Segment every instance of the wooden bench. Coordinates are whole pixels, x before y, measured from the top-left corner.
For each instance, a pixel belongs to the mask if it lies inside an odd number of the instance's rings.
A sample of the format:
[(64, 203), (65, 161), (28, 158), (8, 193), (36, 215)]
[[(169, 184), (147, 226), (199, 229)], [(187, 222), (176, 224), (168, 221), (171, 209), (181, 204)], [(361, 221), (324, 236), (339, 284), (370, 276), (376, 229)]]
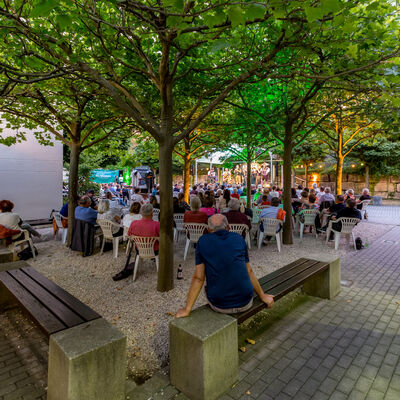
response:
[[(214, 313), (209, 306), (203, 306), (193, 311), (189, 317), (170, 321), (170, 371), (171, 383), (184, 393), (188, 397), (195, 400), (211, 400), (216, 399), (232, 386), (237, 380), (239, 362), (238, 355), (238, 341), (237, 326), (256, 314), (267, 306), (256, 295), (253, 300), (253, 306), (245, 312), (232, 315)], [(301, 286), (304, 292), (310, 295), (327, 299), (335, 297), (340, 291), (340, 258), (329, 262), (301, 258), (259, 279), (263, 291), (274, 296), (275, 303), (292, 291)]]
[[(305, 283), (306, 283), (305, 291), (309, 294), (317, 295), (314, 293), (310, 293), (310, 279), (314, 277), (320, 277), (321, 273), (328, 270), (330, 266), (330, 262), (323, 262), (309, 259), (301, 258), (259, 279), (260, 284), (264, 292), (274, 296), (274, 301), (276, 302), (289, 293)], [(255, 295), (253, 301), (253, 306), (245, 312), (233, 315), (237, 320), (239, 324), (245, 321), (266, 307), (266, 304), (261, 301), (259, 297)], [(329, 298), (334, 297), (331, 295), (323, 298)], [(316, 297), (322, 297), (321, 294)], [(340, 286), (340, 279), (338, 283)]]
[(0, 311), (16, 304), (20, 306), (38, 325), (45, 334), (50, 338), (49, 349), (48, 384), (47, 400), (105, 399), (125, 399), (125, 356), (126, 338), (121, 332), (106, 321), (97, 313), (56, 284), (48, 279), (24, 262), (18, 262), (16, 266), (25, 265), (19, 268), (5, 270), (0, 273)]

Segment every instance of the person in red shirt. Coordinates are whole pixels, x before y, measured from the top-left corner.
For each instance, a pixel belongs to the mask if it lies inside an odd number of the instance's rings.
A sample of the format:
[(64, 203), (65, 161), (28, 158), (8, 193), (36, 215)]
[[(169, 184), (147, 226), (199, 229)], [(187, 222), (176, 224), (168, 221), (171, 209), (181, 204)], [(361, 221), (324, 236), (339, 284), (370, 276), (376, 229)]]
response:
[(184, 223), (203, 223), (207, 224), (208, 222), (208, 215), (204, 212), (200, 211), (201, 205), (201, 201), (198, 196), (192, 198), (190, 202), (191, 211), (186, 211), (184, 215)]
[[(160, 236), (160, 223), (153, 220), (153, 206), (150, 204), (146, 204), (141, 207), (140, 213), (143, 219), (132, 221), (128, 231), (128, 236), (156, 237)], [(113, 280), (116, 281), (123, 279), (129, 276), (133, 273), (134, 263), (129, 263), (130, 259), (130, 253), (129, 255), (124, 269), (113, 277)], [(154, 245), (154, 249), (156, 254), (158, 254), (159, 244), (157, 240)]]
[(232, 198), (235, 198), (239, 200), (240, 198), (239, 194), (236, 192), (238, 191), (236, 187), (235, 189), (234, 187), (233, 192), (231, 195)]

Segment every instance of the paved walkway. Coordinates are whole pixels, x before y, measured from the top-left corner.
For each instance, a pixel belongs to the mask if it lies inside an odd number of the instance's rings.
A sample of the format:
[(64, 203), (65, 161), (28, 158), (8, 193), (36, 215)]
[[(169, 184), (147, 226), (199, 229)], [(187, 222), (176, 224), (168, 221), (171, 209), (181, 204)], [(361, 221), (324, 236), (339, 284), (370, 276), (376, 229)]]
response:
[(400, 225), (400, 206), (368, 206), (367, 210), (368, 216), (368, 222), (387, 224), (392, 225)]
[[(342, 287), (341, 293), (331, 301), (314, 298), (300, 306), (274, 325), (258, 338), (255, 346), (247, 345), (246, 353), (240, 353), (240, 363), (239, 382), (220, 400), (244, 399), (273, 400), (325, 400), (358, 399), (381, 400), (400, 400), (400, 227), (396, 226), (368, 248), (356, 253), (351, 253), (342, 259), (342, 278), (350, 283), (351, 287)], [(184, 395), (169, 385), (146, 399), (187, 399)]]
[(45, 388), (47, 384), (47, 367), (48, 347), (46, 339), (32, 322), (28, 319), (16, 308), (11, 311), (0, 313), (0, 400), (46, 400), (46, 394)]
[(342, 260), (342, 278), (354, 282), (350, 287), (343, 287), (341, 294), (331, 301), (315, 299), (305, 303), (267, 331), (249, 351), (241, 355), (240, 382), (223, 399), (294, 399), (336, 400), (343, 399), (400, 400), (400, 227), (395, 227), (369, 248), (356, 253), (351, 253)]

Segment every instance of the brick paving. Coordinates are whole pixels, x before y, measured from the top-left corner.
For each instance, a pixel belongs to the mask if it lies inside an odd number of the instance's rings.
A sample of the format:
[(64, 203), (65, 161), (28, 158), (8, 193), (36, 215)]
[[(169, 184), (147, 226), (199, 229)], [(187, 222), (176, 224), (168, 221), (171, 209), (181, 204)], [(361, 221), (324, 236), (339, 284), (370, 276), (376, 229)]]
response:
[(47, 371), (48, 346), (46, 337), (38, 330), (36, 326), (17, 309), (14, 309), (0, 314), (0, 400), (46, 400)]
[(241, 355), (240, 382), (221, 399), (226, 400), (245, 398), (250, 399), (297, 399), (330, 400), (343, 399), (400, 400), (400, 227), (395, 227), (368, 248), (356, 253), (351, 253), (342, 259), (342, 278), (352, 283), (350, 287), (342, 287), (342, 291), (335, 299), (330, 301), (313, 298), (299, 307), (257, 339), (257, 343)]
[[(352, 285), (342, 288), (341, 293), (331, 301), (314, 298), (298, 307), (258, 337), (255, 346), (247, 345), (247, 351), (240, 354), (239, 382), (220, 400), (252, 399), (273, 400), (354, 400), (400, 400), (400, 226), (396, 226), (366, 249), (350, 253), (342, 259), (342, 278)], [(150, 399), (187, 399), (184, 395), (171, 390), (171, 385), (153, 395)]]

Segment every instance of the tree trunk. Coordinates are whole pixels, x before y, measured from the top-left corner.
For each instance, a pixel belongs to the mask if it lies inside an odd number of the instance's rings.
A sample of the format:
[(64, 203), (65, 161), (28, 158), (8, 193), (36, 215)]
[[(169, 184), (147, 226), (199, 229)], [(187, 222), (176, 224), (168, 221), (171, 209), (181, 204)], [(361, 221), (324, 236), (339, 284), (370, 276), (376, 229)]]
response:
[(305, 187), (308, 188), (308, 165), (309, 164), (305, 163)]
[(296, 186), (296, 180), (295, 182), (296, 176), (296, 172), (294, 168), (292, 170), (292, 187), (295, 188)]
[(245, 187), (247, 187), (246, 192), (247, 190), (247, 208), (251, 208), (251, 154), (249, 150), (249, 146), (248, 145), (246, 162), (247, 164), (247, 183), (246, 181), (247, 186)]
[(173, 247), (173, 207), (172, 176), (172, 157), (173, 149), (172, 138), (167, 138), (164, 142), (159, 144), (159, 174), (160, 196), (160, 236), (159, 259), (159, 265), (157, 291), (164, 292), (173, 289), (173, 265), (174, 260)]
[(366, 165), (365, 170), (366, 186), (367, 189), (369, 189), (369, 167), (370, 166)]
[(189, 142), (186, 137), (184, 140), (185, 147), (184, 154), (184, 171), (183, 175), (184, 179), (184, 199), (189, 205), (189, 196), (190, 176), (190, 166), (191, 162), (190, 161), (191, 157), (190, 150), (190, 146)]
[(292, 160), (292, 132), (290, 124), (285, 130), (284, 150), (283, 159), (283, 175), (284, 173), (283, 200), (284, 209), (286, 212), (286, 216), (283, 228), (283, 244), (293, 244), (292, 229), (292, 213), (291, 190), (291, 182)]
[(71, 242), (72, 236), (72, 231), (74, 223), (74, 217), (75, 209), (77, 205), (78, 195), (78, 178), (79, 158), (81, 150), (79, 144), (72, 142), (70, 146), (70, 160), (69, 169), (68, 192), (68, 225), (67, 246), (69, 246)]
[(308, 165), (306, 162), (304, 165), (304, 172), (305, 178), (304, 187), (308, 187)]
[(336, 195), (341, 195), (342, 193), (342, 184), (343, 164), (343, 156), (338, 154), (337, 157), (336, 179)]

